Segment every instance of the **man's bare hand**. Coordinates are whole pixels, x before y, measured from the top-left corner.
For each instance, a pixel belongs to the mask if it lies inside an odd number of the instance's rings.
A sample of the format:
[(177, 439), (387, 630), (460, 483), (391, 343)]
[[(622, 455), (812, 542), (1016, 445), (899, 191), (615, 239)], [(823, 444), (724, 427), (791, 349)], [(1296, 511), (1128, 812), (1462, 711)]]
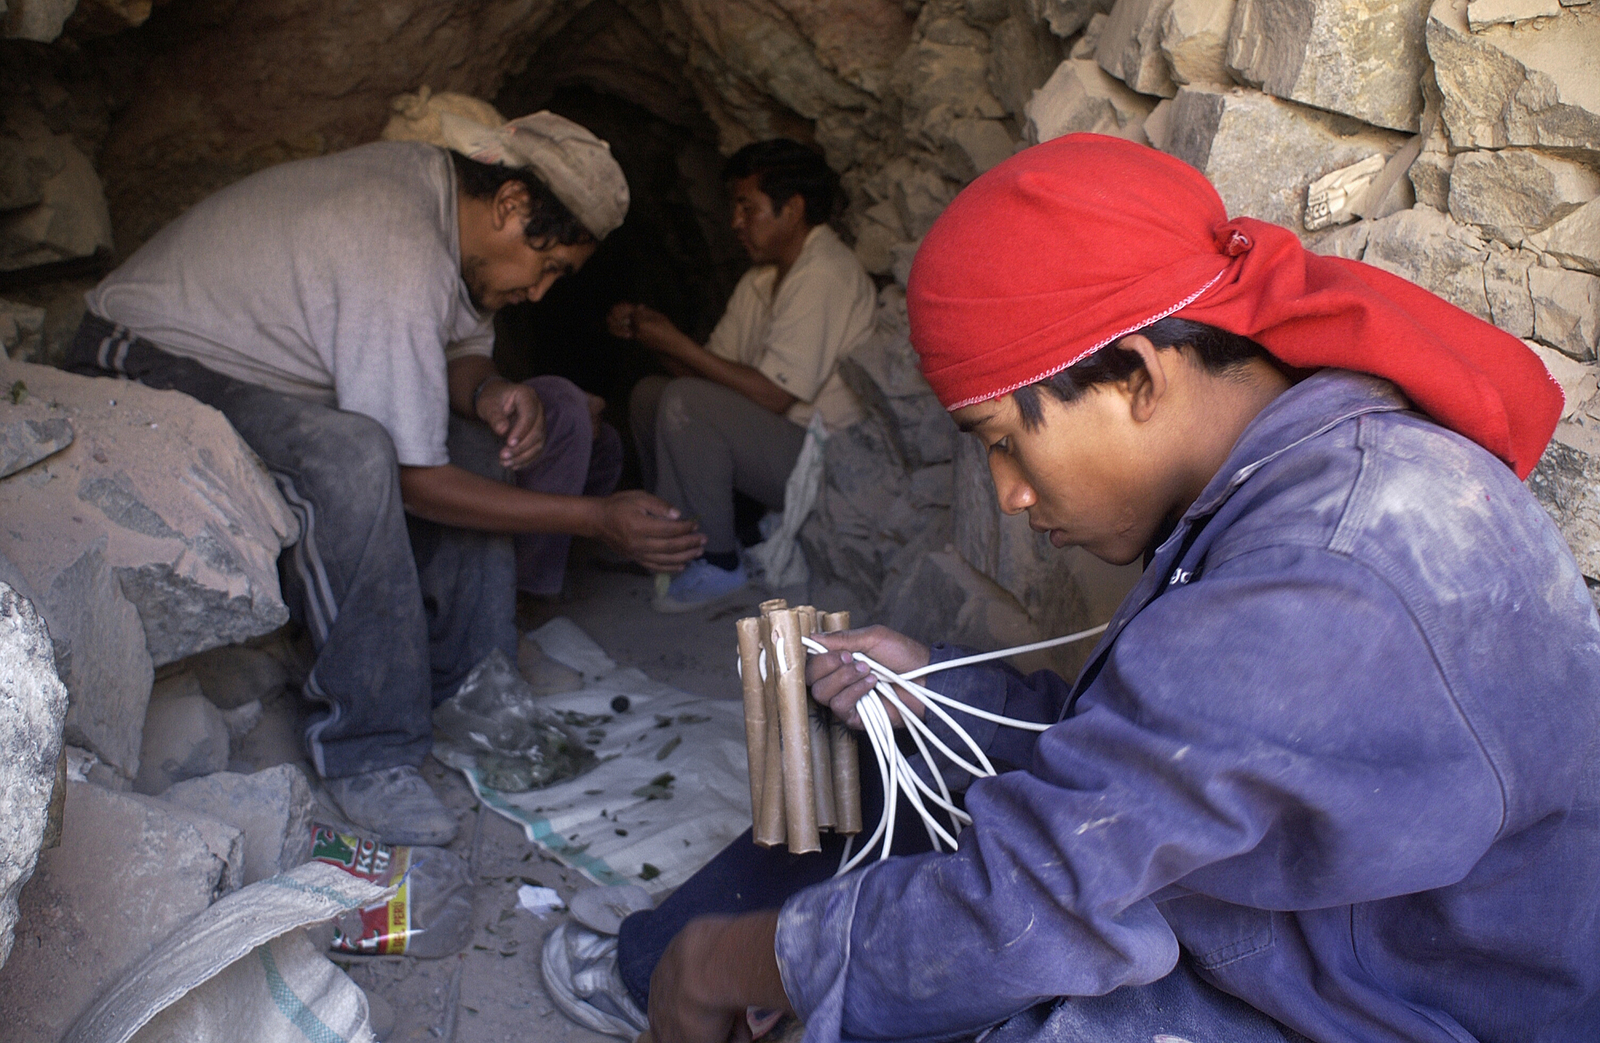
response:
[(783, 990), (775, 952), (777, 911), (733, 917), (703, 917), (689, 922), (671, 942), (651, 977), (649, 1001), (649, 1035), (653, 1043), (748, 1043), (751, 1034), (745, 1012), (749, 1006), (788, 1011), (790, 1006)]
[(631, 339), (635, 337), (634, 317), (635, 311), (641, 306), (631, 302), (618, 302), (612, 307), (607, 316), (606, 323), (608, 331), (611, 335), (623, 339)]
[[(931, 657), (930, 648), (883, 626), (876, 626), (836, 633), (814, 635), (814, 639), (831, 650), (826, 653), (813, 653), (808, 659), (806, 676), (814, 698), (828, 707), (851, 727), (862, 728), (855, 704), (876, 686), (876, 679), (865, 664), (854, 659), (851, 653), (861, 652), (899, 675), (927, 665)], [(922, 702), (897, 685), (896, 692), (910, 710), (920, 718), (925, 715)], [(898, 712), (891, 704), (885, 706), (893, 723), (898, 726), (902, 723)]]
[(706, 537), (697, 531), (696, 522), (681, 519), (680, 511), (665, 502), (643, 491), (631, 490), (614, 494), (600, 501), (599, 538), (653, 572), (679, 573), (689, 562), (703, 553)]
[(545, 441), (545, 429), (542, 403), (531, 387), (493, 375), (478, 393), (476, 404), (477, 415), (504, 443), (499, 456), (500, 465), (512, 470), (519, 470), (531, 464), (542, 449)]

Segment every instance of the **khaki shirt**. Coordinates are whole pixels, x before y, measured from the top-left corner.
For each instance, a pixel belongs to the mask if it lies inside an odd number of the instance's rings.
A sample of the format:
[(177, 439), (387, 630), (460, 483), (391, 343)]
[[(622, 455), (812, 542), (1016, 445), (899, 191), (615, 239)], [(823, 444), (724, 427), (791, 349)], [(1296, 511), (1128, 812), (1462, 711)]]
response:
[(803, 427), (817, 413), (830, 430), (849, 425), (861, 417), (859, 402), (837, 374), (837, 363), (862, 343), (872, 330), (876, 296), (872, 282), (853, 253), (826, 224), (811, 229), (799, 256), (774, 293), (776, 265), (753, 266), (741, 279), (705, 347), (720, 358), (750, 366), (798, 399), (785, 414), (789, 420)]

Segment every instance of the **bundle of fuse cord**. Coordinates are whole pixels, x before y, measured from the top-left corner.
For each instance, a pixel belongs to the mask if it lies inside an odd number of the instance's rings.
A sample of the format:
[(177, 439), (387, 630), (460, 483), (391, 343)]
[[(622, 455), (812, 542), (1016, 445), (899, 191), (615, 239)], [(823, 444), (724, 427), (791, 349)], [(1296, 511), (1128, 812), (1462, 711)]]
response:
[[(1053, 725), (1014, 719), (969, 706), (917, 683), (932, 673), (1046, 649), (1095, 637), (1107, 629), (1104, 624), (1081, 632), (1021, 646), (957, 658), (899, 674), (860, 652), (851, 655), (867, 666), (877, 682), (855, 707), (877, 761), (885, 804), (876, 827), (856, 854), (850, 853), (860, 827), (859, 788), (854, 794), (855, 822), (838, 812), (830, 825), (849, 836), (838, 873), (848, 872), (876, 853), (879, 861), (889, 856), (901, 796), (923, 822), (935, 851), (957, 848), (956, 835), (972, 818), (955, 803), (934, 758), (936, 752), (976, 778), (996, 775), (996, 770), (981, 748), (947, 711), (954, 710), (1007, 727), (1043, 732)], [(740, 670), (745, 692), (747, 739), (749, 744), (755, 842), (769, 846), (787, 839), (791, 851), (819, 851), (816, 817), (824, 807), (823, 787), (818, 787), (816, 746), (804, 742), (817, 732), (819, 718), (833, 739), (828, 745), (834, 760), (853, 759), (854, 742), (840, 741), (841, 723), (827, 720), (828, 711), (807, 700), (795, 707), (795, 688), (804, 700), (804, 652), (823, 653), (830, 651), (813, 637), (818, 619), (831, 623), (824, 630), (848, 629), (847, 613), (821, 615), (806, 606), (791, 610), (780, 600), (762, 604), (762, 618), (740, 621)], [(896, 709), (937, 788), (926, 783), (896, 743), (889, 707)], [(966, 748), (972, 759), (950, 747), (902, 699), (896, 687), (918, 699)], [(806, 713), (812, 722), (803, 733), (783, 722)], [(841, 773), (836, 770), (830, 798), (838, 808)]]

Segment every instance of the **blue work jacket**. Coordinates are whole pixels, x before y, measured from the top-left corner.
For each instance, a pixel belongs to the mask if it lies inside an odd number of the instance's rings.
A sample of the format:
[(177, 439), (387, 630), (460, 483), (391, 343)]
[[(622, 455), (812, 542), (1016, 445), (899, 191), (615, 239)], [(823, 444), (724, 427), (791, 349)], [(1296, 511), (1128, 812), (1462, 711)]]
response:
[(892, 859), (796, 894), (781, 910), (777, 949), (785, 984), (813, 1039), (937, 1039), (973, 1033), (1050, 997), (1096, 995), (1162, 978), (1182, 955), (1208, 981), (1320, 1043), (1576, 1043), (1600, 1039), (1600, 622), (1565, 540), (1509, 469), (1481, 448), (1415, 413), (1387, 381), (1326, 369), (1290, 388), (1257, 416), (1118, 610), (1078, 682), (984, 665), (934, 674), (935, 688), (976, 707), (1055, 726), (1038, 734), (957, 716), (992, 757), (1014, 769), (969, 784), (965, 803), (973, 818), (956, 851)]

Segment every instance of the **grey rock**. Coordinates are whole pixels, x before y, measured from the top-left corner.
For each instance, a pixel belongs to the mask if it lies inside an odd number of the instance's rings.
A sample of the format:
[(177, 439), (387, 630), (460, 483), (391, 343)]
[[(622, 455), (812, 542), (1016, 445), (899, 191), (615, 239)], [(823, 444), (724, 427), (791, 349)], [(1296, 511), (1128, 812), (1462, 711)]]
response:
[(1588, 203), (1530, 239), (1529, 245), (1555, 259), (1565, 267), (1600, 275), (1600, 199)]
[(291, 683), (289, 671), (279, 659), (260, 649), (246, 646), (230, 645), (202, 652), (184, 661), (185, 668), (192, 674), (206, 697), (220, 709), (229, 710), (257, 701), (263, 702), (274, 697)]
[(1470, 0), (1467, 10), (1468, 26), (1475, 32), (1492, 25), (1507, 24), (1539, 18), (1554, 17), (1560, 13), (1562, 5), (1558, 0)]
[(1535, 310), (1528, 273), (1538, 262), (1537, 256), (1529, 252), (1509, 250), (1498, 243), (1491, 243), (1485, 263), (1484, 272), (1485, 291), (1491, 320), (1498, 327), (1519, 337), (1533, 337), (1535, 330)]
[(1095, 52), (1096, 61), (1107, 72), (1139, 93), (1164, 97), (1174, 97), (1176, 89), (1167, 60), (1161, 49), (1162, 28), (1171, 0), (1117, 0), (1097, 41)]
[(1035, 19), (1045, 22), (1056, 35), (1065, 38), (1073, 36), (1088, 25), (1095, 14), (1103, 14), (1111, 10), (1112, 0), (1026, 0)]
[(33, 604), (10, 586), (0, 581), (0, 969), (7, 963), (18, 918), (18, 896), (33, 873), (46, 830), (62, 747), (62, 729), (68, 702), (67, 691), (56, 672), (49, 635)]
[(198, 692), (151, 700), (144, 727), (139, 770), (134, 782), (135, 792), (158, 796), (178, 782), (223, 771), (229, 765), (230, 733), (222, 713)]
[(107, 252), (112, 248), (111, 224), (103, 189), (91, 162), (67, 134), (54, 134), (38, 114), (28, 114), (29, 119), (12, 115), (13, 131), (20, 133), (19, 148), (30, 163), (49, 172), (39, 187), (39, 202), (18, 210), (0, 212), (0, 271), (13, 271)]
[(1369, 4), (1352, 4), (1337, 0), (1239, 0), (1231, 25), (1227, 64), (1237, 78), (1275, 96), (1356, 118), (1379, 127), (1416, 132), (1423, 107), (1420, 79), (1428, 64), (1423, 35), (1429, 0), (1384, 0)]
[(1322, 176), (1377, 154), (1392, 155), (1404, 140), (1402, 135), (1241, 88), (1225, 91), (1186, 85), (1172, 102), (1166, 150), (1196, 167), (1213, 182), (1232, 215), (1244, 215), (1300, 229), (1308, 186)]
[(1534, 310), (1534, 338), (1555, 348), (1575, 359), (1590, 360), (1595, 359), (1600, 338), (1600, 276), (1557, 268), (1532, 267), (1527, 274)]
[(285, 694), (263, 703), (261, 717), (253, 728), (231, 745), (230, 770), (241, 773), (251, 773), (282, 764), (292, 765), (305, 763), (306, 757), (301, 739), (303, 728), (298, 700)]
[(968, 118), (954, 121), (950, 128), (950, 140), (959, 150), (973, 177), (985, 172), (1014, 154), (1017, 144), (1002, 120)]
[(840, 364), (840, 375), (868, 411), (878, 416), (897, 463), (907, 471), (949, 460), (956, 427), (923, 378), (908, 337), (901, 331), (893, 329), (878, 332)]
[[(219, 412), (175, 392), (157, 391), (132, 382), (81, 377), (48, 367), (0, 362), (0, 384), (21, 378), (34, 396), (58, 404), (72, 423), (77, 438), (69, 448), (23, 474), (0, 480), (0, 511), (10, 523), (0, 534), (0, 548), (37, 589), (45, 592), (95, 544), (138, 613), (150, 658), (158, 665), (276, 629), (289, 615), (279, 592), (276, 562), (280, 549), (298, 536), (298, 527), (268, 473)], [(89, 631), (74, 631), (80, 644), (95, 639)], [(75, 699), (82, 694), (68, 677)]]
[(1046, 83), (1035, 92), (1025, 108), (1024, 136), (1031, 143), (1039, 143), (1073, 132), (1101, 133), (1144, 143), (1147, 139), (1143, 124), (1156, 106), (1155, 99), (1139, 94), (1105, 71), (1094, 60), (1070, 58), (1061, 63)]
[(1199, 83), (1228, 84), (1233, 80), (1226, 66), (1227, 43), (1236, 0), (1172, 0), (1162, 21), (1159, 47), (1170, 68), (1171, 79), (1178, 85)]
[[(900, 100), (904, 133), (913, 141), (937, 153), (949, 139), (949, 127), (954, 120), (965, 118), (1003, 119), (1007, 109), (989, 87), (989, 52), (987, 37), (958, 18), (948, 18), (928, 26), (928, 34), (912, 43), (896, 62), (891, 84)], [(925, 232), (906, 222), (918, 236)]]
[(307, 859), (316, 804), (304, 774), (290, 765), (281, 765), (249, 775), (223, 772), (180, 782), (161, 795), (163, 800), (195, 810), (243, 831), (243, 884), (247, 885), (293, 868)]
[(26, 360), (40, 349), (46, 316), (45, 309), (7, 300), (0, 299), (0, 353)]
[(22, 402), (19, 406), (7, 398), (0, 398), (0, 478), (6, 477), (54, 454), (73, 443), (72, 422), (43, 403)]
[(988, 83), (993, 94), (1001, 103), (1009, 115), (1021, 117), (1024, 106), (1034, 91), (1047, 80), (1064, 56), (1062, 41), (1041, 23), (1025, 17), (1012, 16), (990, 30), (991, 41), (988, 68)]
[(66, 22), (76, 8), (79, 0), (7, 0), (5, 8), (0, 8), (0, 14), (4, 14), (4, 37), (48, 43), (59, 37)]
[(1591, 6), (1564, 9), (1558, 17), (1524, 24), (1487, 26), (1481, 33), (1469, 31), (1464, 0), (1437, 0), (1429, 13), (1426, 38), (1443, 101), (1441, 114), (1456, 149), (1538, 146), (1600, 152), (1600, 90), (1596, 90), (1594, 56), (1600, 53), (1600, 11)]
[(1572, 551), (1583, 574), (1593, 580), (1600, 580), (1600, 438), (1594, 430), (1563, 421), (1525, 484), (1553, 518)]
[(1455, 157), (1450, 180), (1449, 211), (1456, 219), (1479, 226), (1486, 233), (1511, 245), (1520, 245), (1527, 236), (1545, 229), (1600, 196), (1600, 172), (1585, 164), (1531, 149), (1511, 148), (1464, 152)]
[(96, 998), (148, 954), (152, 947), (239, 884), (243, 836), (237, 829), (195, 812), (134, 794), (115, 793), (86, 783), (69, 782), (61, 845), (42, 854), (34, 877), (22, 894), (15, 949), (0, 975), (0, 1008), (7, 1012), (7, 1039), (16, 1043), (55, 1043)]
[(1416, 283), (1487, 321), (1493, 320), (1485, 286), (1484, 271), (1489, 255), (1487, 244), (1471, 229), (1436, 211), (1420, 207), (1398, 213), (1370, 223), (1368, 244), (1361, 259)]
[(1416, 202), (1439, 211), (1448, 211), (1450, 179), (1454, 164), (1454, 156), (1448, 151), (1449, 139), (1442, 124), (1438, 122), (1425, 142), (1422, 150), (1407, 172), (1408, 179), (1413, 187)]

